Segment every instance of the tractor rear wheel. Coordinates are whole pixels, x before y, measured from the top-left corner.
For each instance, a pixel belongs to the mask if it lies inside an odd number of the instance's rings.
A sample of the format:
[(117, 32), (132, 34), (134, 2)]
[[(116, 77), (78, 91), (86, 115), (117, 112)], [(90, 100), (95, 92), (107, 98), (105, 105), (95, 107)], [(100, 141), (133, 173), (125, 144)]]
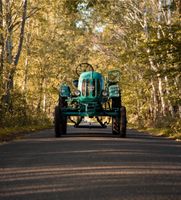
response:
[(123, 105), (121, 108), (121, 128), (120, 126), (121, 130), (120, 135), (122, 137), (126, 137), (127, 122), (126, 111), (126, 109)]
[(118, 121), (120, 121), (119, 118), (120, 117), (112, 117), (112, 134), (117, 135), (120, 133), (120, 122)]
[(121, 106), (120, 98), (115, 98), (113, 99), (112, 100), (112, 108), (115, 109), (120, 109), (120, 113), (119, 116), (112, 117), (112, 134), (116, 135), (120, 135), (120, 137), (126, 137), (127, 120), (126, 113), (126, 108), (123, 106)]
[[(60, 110), (61, 110), (67, 107), (67, 100), (66, 102), (67, 97), (63, 97), (59, 96), (59, 104)], [(67, 132), (67, 116), (64, 116), (62, 115), (61, 123), (63, 124), (63, 130), (62, 135), (65, 135)]]
[[(119, 116), (115, 116), (113, 117), (112, 118), (112, 134), (116, 135), (120, 134), (120, 118)], [(117, 98), (113, 98), (112, 101), (112, 107), (113, 111), (115, 109), (119, 109), (121, 105), (120, 101), (120, 97), (115, 97)]]
[(56, 106), (55, 109), (55, 117), (54, 115), (55, 119), (54, 121), (55, 125), (55, 137), (59, 137), (63, 134), (64, 130), (64, 128), (63, 117), (59, 106)]
[(62, 135), (67, 133), (67, 116), (63, 115), (62, 110), (63, 109), (67, 107), (67, 105), (66, 98), (60, 96), (59, 99), (59, 105), (55, 107), (55, 117), (54, 115), (55, 119), (54, 121), (55, 123), (55, 137), (60, 137)]

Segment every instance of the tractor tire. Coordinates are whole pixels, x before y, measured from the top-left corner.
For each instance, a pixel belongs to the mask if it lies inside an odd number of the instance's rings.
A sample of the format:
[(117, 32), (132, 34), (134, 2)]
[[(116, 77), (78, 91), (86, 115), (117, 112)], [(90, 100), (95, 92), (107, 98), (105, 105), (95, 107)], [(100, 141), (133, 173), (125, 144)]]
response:
[[(66, 108), (67, 107), (67, 103), (66, 99), (68, 98), (59, 96), (59, 103), (60, 111), (62, 108)], [(67, 133), (67, 116), (62, 116), (61, 120), (63, 125), (63, 130), (62, 135), (68, 134)]]
[[(115, 135), (119, 135), (120, 133), (120, 117), (116, 116), (117, 117), (112, 117), (112, 134)], [(113, 111), (115, 109), (119, 109), (121, 105), (120, 101), (120, 97), (116, 98), (113, 98), (112, 101), (112, 107)]]
[(62, 107), (61, 108), (60, 103), (59, 101), (59, 106), (56, 106), (55, 109), (54, 119), (55, 127), (55, 137), (61, 137), (61, 135), (63, 135), (67, 133), (67, 116), (64, 116), (61, 111)]
[(67, 107), (67, 100), (66, 102), (67, 97), (63, 97), (59, 96), (59, 104), (60, 108), (64, 108)]
[(122, 137), (126, 137), (127, 123), (126, 109), (123, 105), (121, 108), (121, 125), (120, 130), (121, 128), (120, 135)]
[(55, 137), (59, 137), (63, 134), (64, 130), (63, 117), (59, 106), (56, 106), (55, 109), (55, 117), (54, 115), (55, 119), (54, 121), (55, 125)]
[(126, 109), (123, 105), (122, 107), (121, 104), (120, 98), (115, 98), (113, 99), (112, 100), (112, 109), (120, 109), (120, 115), (115, 117), (112, 117), (112, 134), (116, 135), (120, 135), (119, 136), (124, 138), (125, 137), (126, 137), (127, 121), (126, 113)]
[(65, 116), (64, 115), (62, 120), (63, 122), (63, 135), (66, 135), (67, 133), (67, 117)]
[(112, 117), (112, 134), (115, 135), (119, 135), (120, 133), (120, 122), (118, 121), (120, 121), (119, 118), (120, 117)]

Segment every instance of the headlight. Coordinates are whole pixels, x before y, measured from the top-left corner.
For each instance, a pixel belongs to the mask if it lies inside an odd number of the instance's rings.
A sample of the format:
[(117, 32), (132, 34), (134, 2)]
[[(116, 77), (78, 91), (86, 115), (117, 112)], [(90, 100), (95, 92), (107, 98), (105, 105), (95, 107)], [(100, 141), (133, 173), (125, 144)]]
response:
[(108, 92), (104, 90), (102, 92), (102, 96), (106, 97), (107, 95), (108, 97)]
[(76, 90), (75, 93), (76, 96), (80, 96), (81, 92), (78, 90)]

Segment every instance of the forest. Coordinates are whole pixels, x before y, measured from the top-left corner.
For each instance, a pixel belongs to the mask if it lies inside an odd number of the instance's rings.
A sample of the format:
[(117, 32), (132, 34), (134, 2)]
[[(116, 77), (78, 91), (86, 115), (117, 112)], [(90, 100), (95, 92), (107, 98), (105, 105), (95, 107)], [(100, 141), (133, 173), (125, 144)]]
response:
[(181, 0), (135, 0), (0, 0), (0, 131), (9, 128), (35, 126), (44, 127), (51, 124), (53, 120), (53, 114), (56, 103), (57, 105), (59, 85), (65, 82), (72, 85), (71, 91), (75, 90), (71, 81), (75, 78), (75, 68), (79, 63), (86, 62), (90, 63), (95, 66), (95, 70), (106, 75), (107, 71), (111, 69), (119, 69), (121, 73), (121, 79), (120, 86), (122, 89), (123, 102), (127, 109), (129, 126), (133, 127), (142, 128), (153, 128), (163, 130), (169, 135), (181, 135), (181, 22)]

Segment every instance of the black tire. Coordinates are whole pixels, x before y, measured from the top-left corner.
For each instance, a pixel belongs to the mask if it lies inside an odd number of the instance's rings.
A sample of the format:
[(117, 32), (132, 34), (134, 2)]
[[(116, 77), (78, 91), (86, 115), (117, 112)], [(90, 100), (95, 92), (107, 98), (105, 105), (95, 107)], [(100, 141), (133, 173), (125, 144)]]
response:
[(119, 135), (120, 133), (120, 122), (118, 121), (120, 121), (119, 118), (120, 117), (112, 117), (112, 134), (115, 135)]
[(55, 118), (54, 123), (55, 121), (55, 137), (59, 137), (63, 134), (64, 130), (63, 119), (63, 115), (62, 117), (61, 111), (59, 106), (56, 106), (55, 109), (55, 116), (54, 116)]
[(59, 96), (59, 104), (60, 108), (64, 108), (67, 107), (67, 100), (66, 102), (67, 97), (63, 97)]
[(120, 129), (121, 127), (120, 136), (122, 137), (126, 137), (127, 123), (126, 109), (123, 105), (121, 108), (121, 125)]
[(67, 117), (65, 115), (62, 120), (63, 122), (62, 121), (63, 125), (63, 135), (66, 135), (67, 133)]
[(116, 135), (120, 135), (120, 137), (126, 137), (127, 124), (126, 109), (123, 105), (122, 107), (121, 104), (120, 98), (113, 98), (112, 101), (112, 107), (113, 111), (115, 109), (119, 109), (120, 115), (115, 117), (112, 117), (112, 134)]
[[(120, 133), (120, 117), (118, 116), (114, 117), (112, 117), (112, 134), (117, 135), (121, 134)], [(113, 111), (115, 109), (120, 109), (121, 104), (120, 97), (115, 97), (117, 98), (113, 98), (112, 101), (112, 107)]]
[[(67, 116), (61, 116), (61, 122), (63, 125), (63, 129), (62, 127), (63, 130), (62, 135), (63, 135), (67, 134)], [(64, 97), (59, 96), (59, 106), (61, 111), (62, 109), (67, 107), (67, 103), (66, 99), (68, 98)]]

